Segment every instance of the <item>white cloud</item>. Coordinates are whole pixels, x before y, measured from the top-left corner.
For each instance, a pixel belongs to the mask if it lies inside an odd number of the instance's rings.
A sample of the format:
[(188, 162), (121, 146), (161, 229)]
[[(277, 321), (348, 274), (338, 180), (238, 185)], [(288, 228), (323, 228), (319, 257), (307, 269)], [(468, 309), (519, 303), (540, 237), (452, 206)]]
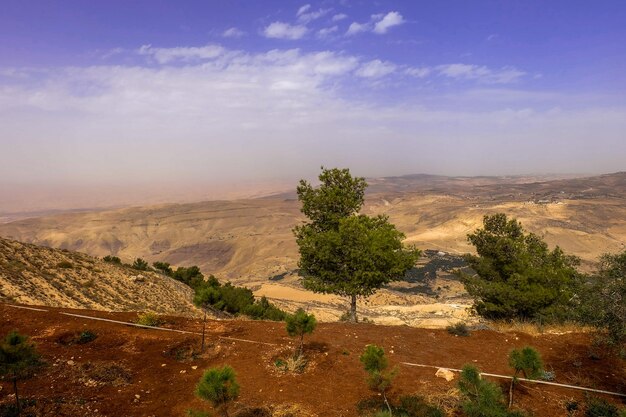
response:
[(290, 25), (289, 23), (281, 22), (273, 22), (264, 29), (263, 32), (264, 36), (268, 38), (295, 40), (299, 39), (306, 35), (308, 31), (307, 26), (299, 25)]
[[(561, 94), (537, 95), (535, 91), (503, 91), (500, 84), (490, 84), (488, 89), (467, 92), (462, 85), (443, 94), (425, 91), (413, 95), (410, 90), (415, 81), (405, 78), (409, 68), (378, 60), (363, 62), (359, 57), (328, 51), (308, 53), (293, 49), (251, 53), (227, 49), (213, 59), (192, 60), (183, 65), (155, 65), (122, 59), (117, 64), (76, 67), (10, 70), (11, 78), (0, 78), (0, 136), (3, 150), (0, 177), (27, 181), (76, 181), (112, 183), (169, 181), (181, 184), (188, 180), (242, 181), (257, 178), (304, 178), (317, 175), (320, 166), (348, 166), (359, 175), (403, 174), (415, 171), (416, 154), (420, 161), (420, 171), (450, 174), (495, 174), (540, 171), (567, 171), (574, 165), (579, 171), (617, 170), (625, 164), (626, 109), (603, 100)], [(507, 77), (504, 70), (451, 67), (432, 67), (433, 82), (444, 81), (439, 77)], [(147, 48), (140, 53), (158, 63), (157, 53), (180, 60), (201, 48)], [(399, 85), (398, 89), (408, 90), (408, 96), (381, 89), (379, 95), (367, 87), (384, 74)]]
[(302, 6), (297, 10), (296, 16), (299, 16), (307, 11), (311, 8), (311, 6), (310, 4), (306, 4)]
[(512, 67), (504, 67), (498, 70), (493, 70), (483, 66), (474, 65), (468, 64), (456, 63), (437, 66), (437, 69), (440, 74), (455, 79), (476, 80), (480, 82), (494, 84), (503, 84), (512, 83), (517, 81), (527, 73)]
[(428, 67), (410, 67), (405, 70), (405, 74), (418, 78), (423, 78), (431, 74), (432, 73), (432, 69)]
[(138, 51), (140, 55), (147, 55), (152, 57), (161, 64), (165, 64), (174, 61), (182, 61), (187, 62), (201, 60), (207, 60), (215, 58), (219, 56), (224, 52), (224, 48), (218, 45), (209, 45), (201, 47), (185, 47), (163, 48), (155, 48), (150, 45), (142, 45)]
[(239, 38), (243, 37), (246, 33), (243, 31), (235, 27), (231, 27), (223, 32), (222, 36), (226, 38)]
[(361, 66), (356, 72), (356, 76), (367, 78), (379, 78), (384, 76), (390, 74), (396, 70), (397, 66), (393, 63), (380, 61), (381, 60), (376, 59), (363, 64)]
[(337, 14), (336, 14), (332, 17), (332, 21), (335, 22), (343, 20), (347, 18), (348, 16), (348, 15), (341, 13)]
[(329, 13), (332, 9), (318, 9), (320, 10), (303, 13), (299, 13), (297, 17), (298, 17), (298, 21), (302, 23), (308, 23), (314, 20), (316, 20), (324, 16)]
[(365, 23), (361, 24), (361, 23), (354, 22), (352, 23), (351, 23), (346, 33), (347, 36), (349, 36), (357, 34), (363, 32), (369, 31), (371, 27), (371, 23)]
[(377, 22), (374, 26), (373, 32), (379, 34), (385, 34), (391, 27), (400, 25), (404, 23), (405, 21), (402, 15), (395, 11), (391, 11), (384, 16), (381, 20)]
[(317, 37), (322, 38), (326, 38), (335, 33), (338, 32), (338, 26), (335, 25), (335, 26), (323, 28), (318, 31), (317, 33)]

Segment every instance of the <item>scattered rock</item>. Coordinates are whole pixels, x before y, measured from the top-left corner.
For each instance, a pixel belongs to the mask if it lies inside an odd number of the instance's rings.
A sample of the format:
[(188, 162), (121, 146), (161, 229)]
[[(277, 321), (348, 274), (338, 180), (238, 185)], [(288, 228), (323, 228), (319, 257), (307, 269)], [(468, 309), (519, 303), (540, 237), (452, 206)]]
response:
[(448, 369), (444, 368), (439, 368), (434, 376), (446, 379), (446, 381), (451, 381), (455, 378), (454, 373)]

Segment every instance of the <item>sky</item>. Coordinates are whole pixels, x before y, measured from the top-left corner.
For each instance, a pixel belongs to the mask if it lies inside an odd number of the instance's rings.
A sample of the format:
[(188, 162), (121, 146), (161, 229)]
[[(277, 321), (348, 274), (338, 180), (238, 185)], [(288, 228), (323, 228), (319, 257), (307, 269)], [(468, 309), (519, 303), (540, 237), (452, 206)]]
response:
[(370, 177), (419, 173), (451, 175), (507, 175), (541, 173), (604, 173), (626, 170), (626, 4), (622, 1), (368, 1), (346, 0), (296, 1), (170, 1), (154, 0), (60, 1), (2, 0), (0, 19), (0, 184), (35, 186), (136, 186), (166, 184), (174, 188), (188, 184), (237, 184), (295, 180), (314, 177), (321, 167), (348, 167), (356, 174)]

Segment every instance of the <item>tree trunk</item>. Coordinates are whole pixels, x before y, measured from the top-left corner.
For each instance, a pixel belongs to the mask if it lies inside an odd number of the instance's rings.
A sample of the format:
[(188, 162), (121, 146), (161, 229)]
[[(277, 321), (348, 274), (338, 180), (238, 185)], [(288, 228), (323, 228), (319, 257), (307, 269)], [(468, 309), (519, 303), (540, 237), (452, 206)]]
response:
[(301, 334), (299, 349), (298, 354), (298, 358), (302, 356), (303, 350), (303, 342), (304, 334)]
[(14, 375), (13, 379), (13, 383), (15, 395), (16, 405), (17, 411), (17, 415), (20, 416), (21, 412), (21, 408), (19, 399), (17, 383), (17, 379)]
[(392, 411), (389, 403), (387, 399), (385, 391), (383, 389), (382, 393), (384, 401), (387, 407), (389, 412), (389, 416), (392, 417)]
[(509, 390), (509, 403), (508, 407), (509, 409), (512, 405), (513, 401), (513, 390), (515, 382), (515, 376), (514, 376), (511, 381), (510, 387)]
[(351, 294), (350, 314), (350, 321), (357, 323), (357, 312), (356, 314), (357, 299), (355, 294), (353, 294), (352, 296)]
[(206, 325), (207, 311), (205, 307), (204, 311), (204, 315), (202, 331), (201, 350), (202, 353), (204, 353), (205, 343), (205, 329)]

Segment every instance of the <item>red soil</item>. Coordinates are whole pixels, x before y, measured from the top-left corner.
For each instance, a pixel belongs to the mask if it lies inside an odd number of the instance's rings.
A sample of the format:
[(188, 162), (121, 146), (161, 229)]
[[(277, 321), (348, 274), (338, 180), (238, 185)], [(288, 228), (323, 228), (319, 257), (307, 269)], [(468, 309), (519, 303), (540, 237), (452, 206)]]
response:
[[(205, 368), (229, 363), (236, 371), (241, 388), (240, 397), (231, 410), (264, 406), (272, 408), (288, 404), (296, 404), (309, 415), (330, 416), (357, 416), (356, 402), (373, 396), (366, 385), (364, 372), (358, 358), (367, 344), (374, 343), (384, 347), (392, 364), (398, 364), (400, 373), (394, 383), (392, 399), (408, 393), (432, 396), (445, 393), (456, 386), (457, 378), (450, 382), (434, 376), (436, 370), (410, 367), (400, 363), (407, 362), (458, 368), (469, 362), (490, 373), (511, 374), (506, 358), (511, 349), (530, 345), (540, 350), (547, 368), (555, 372), (557, 382), (626, 393), (626, 361), (606, 356), (595, 360), (590, 357), (590, 335), (584, 334), (543, 335), (536, 337), (520, 333), (501, 333), (490, 331), (474, 331), (470, 337), (455, 337), (445, 331), (364, 324), (321, 323), (312, 336), (305, 337), (305, 352), (311, 361), (303, 374), (285, 374), (277, 370), (273, 361), (280, 356), (286, 357), (294, 346), (294, 341), (286, 335), (283, 323), (236, 320), (208, 322), (207, 352), (197, 359), (185, 358), (187, 350), (199, 345), (198, 336), (134, 327), (61, 315), (60, 311), (133, 322), (137, 315), (130, 313), (110, 313), (95, 311), (45, 308), (48, 312), (31, 311), (0, 305), (0, 336), (14, 329), (31, 336), (47, 364), (33, 378), (20, 382), (21, 397), (37, 400), (30, 409), (43, 416), (184, 416), (188, 408), (211, 410), (210, 405), (194, 397), (194, 387)], [(515, 404), (540, 416), (566, 416), (564, 405), (570, 399), (583, 400), (582, 391), (525, 383), (516, 390)], [(167, 327), (198, 331), (202, 322), (170, 316)], [(97, 340), (84, 344), (68, 344), (73, 335), (86, 330), (97, 333)], [(2, 380), (0, 403), (13, 402), (11, 383)], [(270, 345), (233, 340), (244, 339), (274, 344)], [(618, 399), (606, 396), (608, 400), (617, 403)]]

